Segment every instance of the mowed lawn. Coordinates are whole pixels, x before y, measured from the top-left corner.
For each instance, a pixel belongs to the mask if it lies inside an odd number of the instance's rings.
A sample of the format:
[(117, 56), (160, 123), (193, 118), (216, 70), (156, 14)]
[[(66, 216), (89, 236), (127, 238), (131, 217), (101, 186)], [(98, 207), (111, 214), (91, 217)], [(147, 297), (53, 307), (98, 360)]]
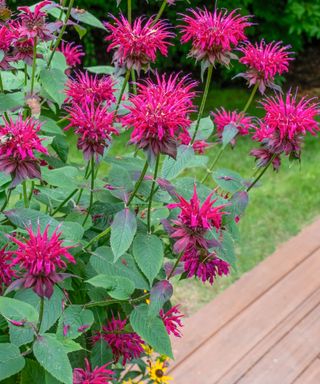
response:
[[(312, 137), (308, 136), (303, 150), (301, 164), (297, 163), (291, 165), (285, 159), (278, 174), (270, 170), (265, 174), (259, 187), (253, 189), (250, 193), (250, 202), (246, 213), (239, 223), (240, 235), (240, 241), (236, 247), (238, 258), (237, 269), (233, 271), (230, 277), (219, 278), (213, 286), (201, 283), (195, 280), (180, 281), (175, 283), (174, 303), (181, 303), (186, 314), (190, 314), (209, 301), (218, 293), (273, 252), (278, 244), (284, 242), (297, 233), (316, 216), (320, 213), (320, 195), (319, 191), (320, 169), (320, 144), (319, 137)], [(249, 138), (239, 138), (235, 149), (228, 148), (218, 163), (218, 167), (228, 168), (238, 172), (244, 177), (250, 177), (254, 170), (254, 159), (248, 155), (254, 145)], [(248, 89), (229, 89), (215, 90), (210, 92), (205, 115), (218, 106), (222, 106), (226, 109), (242, 109), (249, 95)], [(119, 137), (115, 137), (111, 152), (121, 154), (125, 153), (129, 134), (125, 133)], [(75, 139), (69, 136), (73, 143), (71, 153), (71, 157), (76, 161), (81, 159), (81, 153), (76, 150)], [(254, 105), (249, 109), (249, 113), (261, 116), (262, 110)], [(203, 170), (198, 169), (190, 170), (192, 175), (201, 179)], [(216, 149), (212, 148), (207, 154), (212, 160), (215, 156)], [(102, 163), (100, 169), (103, 173), (108, 170), (108, 165)], [(128, 152), (133, 150), (130, 145)]]

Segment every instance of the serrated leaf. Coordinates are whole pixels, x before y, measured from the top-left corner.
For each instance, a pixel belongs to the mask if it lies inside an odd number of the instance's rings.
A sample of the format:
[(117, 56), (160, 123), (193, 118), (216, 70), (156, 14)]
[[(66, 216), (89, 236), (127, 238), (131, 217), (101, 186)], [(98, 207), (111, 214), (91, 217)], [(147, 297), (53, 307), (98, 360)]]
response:
[(62, 129), (58, 126), (54, 120), (48, 117), (44, 116), (40, 116), (39, 120), (42, 122), (41, 129), (41, 131), (52, 134), (57, 135), (65, 136), (65, 134)]
[(64, 347), (62, 343), (55, 339), (50, 335), (43, 334), (37, 338), (33, 345), (33, 351), (34, 355), (43, 368), (47, 371), (53, 376), (57, 379), (66, 384), (72, 384), (73, 380), (72, 369), (66, 352)]
[(78, 169), (74, 167), (70, 166), (66, 166), (60, 168), (49, 170), (51, 169), (45, 168), (42, 171), (42, 177), (48, 184), (59, 187), (69, 189), (75, 189), (78, 184), (77, 178), (79, 177), (80, 173)]
[(130, 322), (133, 329), (136, 333), (140, 335), (142, 339), (152, 347), (157, 353), (165, 355), (173, 359), (173, 357), (170, 340), (167, 332), (163, 322), (160, 317), (156, 316), (149, 316), (148, 309), (148, 305), (143, 304), (136, 307), (132, 312), (130, 316)]
[(135, 285), (132, 281), (125, 277), (119, 276), (112, 276), (104, 274), (100, 274), (86, 281), (90, 284), (96, 287), (100, 287), (106, 289), (109, 295), (113, 298), (119, 300), (126, 300), (130, 298), (135, 289)]
[(31, 323), (37, 323), (39, 315), (37, 311), (34, 307), (27, 303), (12, 298), (0, 296), (0, 314), (6, 318), (13, 320), (21, 321), (24, 320)]
[(42, 383), (45, 383), (45, 372), (43, 368), (41, 367), (37, 361), (29, 359), (25, 359), (26, 364), (24, 368), (21, 373), (20, 384)]
[(226, 169), (220, 169), (214, 172), (213, 172), (212, 176), (217, 185), (227, 192), (234, 193), (241, 189), (244, 184), (244, 179), (237, 173), (233, 171)]
[[(214, 130), (214, 125), (210, 116), (206, 116), (208, 117), (201, 118), (200, 121), (196, 137), (195, 139), (198, 140), (207, 140), (212, 134)], [(195, 132), (196, 122), (193, 122), (190, 128), (189, 133), (192, 138)]]
[(85, 309), (79, 305), (71, 305), (65, 310), (60, 318), (57, 333), (59, 337), (63, 337), (64, 333), (63, 331), (65, 326), (66, 332), (66, 336), (70, 339), (74, 339), (80, 336), (84, 332), (90, 329), (94, 321), (94, 319), (92, 311)]
[(194, 152), (191, 146), (182, 145), (178, 147), (176, 161), (172, 158), (167, 156), (163, 162), (162, 171), (162, 177), (169, 180), (173, 179), (179, 175), (184, 169), (186, 169), (194, 157)]
[(21, 371), (24, 367), (25, 363), (25, 359), (21, 356), (20, 351), (18, 347), (12, 344), (8, 343), (2, 343), (0, 346), (0, 380), (3, 380)]
[(16, 92), (4, 94), (0, 94), (0, 113), (2, 113), (6, 111), (10, 111), (18, 108), (23, 106), (25, 102), (25, 97), (24, 93), (19, 91), (20, 92)]
[(233, 124), (228, 124), (228, 125), (224, 127), (222, 135), (222, 146), (225, 147), (235, 138), (238, 133), (238, 131), (237, 127)]
[(166, 302), (169, 301), (173, 293), (173, 288), (171, 284), (168, 280), (164, 280), (156, 283), (152, 288), (150, 292), (150, 296), (149, 313), (152, 315), (158, 315), (160, 310)]
[(111, 226), (111, 235), (110, 242), (111, 246), (114, 256), (114, 262), (127, 251), (130, 246), (132, 242), (137, 229), (137, 225), (136, 216), (127, 208), (126, 208), (116, 214), (114, 218), (113, 222)]
[(76, 20), (89, 25), (95, 27), (105, 30), (107, 30), (106, 29), (100, 20), (87, 11), (82, 11), (84, 10), (79, 11), (78, 9), (72, 9), (71, 14), (72, 17)]
[(111, 350), (108, 344), (103, 340), (98, 340), (94, 345), (92, 349), (91, 358), (91, 363), (93, 367), (99, 367), (103, 365), (107, 362), (112, 361), (113, 355)]
[(64, 87), (67, 80), (67, 77), (63, 71), (59, 69), (55, 68), (51, 68), (49, 69), (45, 69), (41, 70), (40, 74), (40, 78), (42, 86), (45, 91), (52, 99), (54, 101), (61, 107), (66, 97), (64, 91)]
[(86, 67), (86, 70), (93, 73), (100, 74), (107, 74), (109, 75), (114, 74), (115, 70), (115, 68), (111, 66), (92, 66), (90, 67)]
[(136, 261), (139, 267), (144, 274), (148, 279), (151, 285), (161, 268), (163, 261), (163, 257), (164, 253), (162, 241), (158, 237), (154, 235), (146, 234), (138, 234), (135, 238), (133, 242), (133, 254)]

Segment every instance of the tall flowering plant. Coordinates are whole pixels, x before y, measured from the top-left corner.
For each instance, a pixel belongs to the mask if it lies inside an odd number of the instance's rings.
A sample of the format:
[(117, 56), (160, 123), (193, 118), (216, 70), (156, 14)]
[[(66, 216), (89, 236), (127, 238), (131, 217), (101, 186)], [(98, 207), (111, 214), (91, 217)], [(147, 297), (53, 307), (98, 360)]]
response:
[[(305, 135), (318, 135), (319, 104), (316, 99), (299, 98), (295, 90), (282, 92), (275, 78), (287, 71), (294, 54), (281, 42), (250, 42), (245, 33), (255, 21), (253, 16), (243, 15), (237, 10), (206, 8), (190, 9), (178, 17), (177, 27), (161, 18), (168, 6), (174, 6), (175, 0), (164, 0), (156, 16), (132, 15), (131, 1), (120, 3), (119, 15), (108, 15), (103, 23), (87, 11), (74, 7), (74, 0), (57, 2), (47, 0), (11, 11), (4, 1), (0, 1), (0, 206), (0, 382), (87, 384), (119, 383), (128, 384), (148, 383), (165, 384), (171, 381), (169, 360), (173, 357), (170, 339), (183, 336), (183, 315), (181, 307), (170, 302), (177, 279), (196, 279), (210, 286), (231, 272), (236, 263), (234, 248), (235, 228), (245, 211), (251, 192), (269, 167), (278, 170), (284, 157), (300, 160)], [(246, 68), (241, 75), (252, 89), (241, 111), (227, 111), (223, 106), (204, 115), (209, 90), (216, 66), (229, 66), (232, 60), (239, 60)], [(101, 42), (112, 55), (112, 64), (83, 68), (82, 62), (85, 52), (78, 42), (68, 41), (68, 31), (73, 29), (83, 36), (86, 24), (101, 29)], [(217, 169), (218, 161), (228, 146), (235, 147), (245, 136), (257, 146), (249, 154), (257, 160), (255, 173), (244, 178), (233, 171)], [(163, 74), (156, 64), (158, 55), (170, 56), (170, 47), (178, 42), (190, 45), (190, 59), (198, 62), (203, 85), (186, 73)], [(258, 102), (264, 113), (260, 119), (248, 115), (247, 111), (258, 89), (263, 96)], [(198, 177), (193, 179), (186, 175), (190, 167), (198, 168)]]

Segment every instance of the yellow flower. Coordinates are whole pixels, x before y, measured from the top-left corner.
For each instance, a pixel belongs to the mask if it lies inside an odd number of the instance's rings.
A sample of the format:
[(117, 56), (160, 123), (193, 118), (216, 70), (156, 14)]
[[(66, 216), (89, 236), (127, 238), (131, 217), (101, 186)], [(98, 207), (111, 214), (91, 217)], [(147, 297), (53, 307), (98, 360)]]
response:
[[(149, 306), (150, 303), (150, 299), (146, 299), (145, 301)], [(149, 292), (146, 290), (144, 290), (145, 295), (147, 293)]]
[(142, 344), (142, 348), (143, 348), (145, 353), (147, 356), (151, 356), (152, 355), (154, 351), (153, 350), (150, 346), (146, 344)]
[(166, 362), (159, 359), (154, 363), (150, 363), (150, 367), (148, 367), (149, 376), (152, 381), (156, 384), (169, 384), (169, 381), (173, 380), (173, 378), (169, 376), (166, 376), (165, 373), (167, 371)]

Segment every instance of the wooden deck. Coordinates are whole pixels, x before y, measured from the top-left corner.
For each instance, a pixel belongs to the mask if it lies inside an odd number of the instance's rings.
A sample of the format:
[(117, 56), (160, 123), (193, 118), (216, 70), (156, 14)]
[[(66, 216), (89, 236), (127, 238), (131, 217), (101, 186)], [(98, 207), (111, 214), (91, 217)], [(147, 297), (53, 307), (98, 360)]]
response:
[(175, 363), (170, 369), (170, 375), (174, 377), (172, 384), (313, 384), (320, 384), (320, 218), (311, 225), (303, 230), (300, 234), (281, 246), (276, 252), (239, 280), (189, 319), (185, 319), (184, 338), (174, 340)]

